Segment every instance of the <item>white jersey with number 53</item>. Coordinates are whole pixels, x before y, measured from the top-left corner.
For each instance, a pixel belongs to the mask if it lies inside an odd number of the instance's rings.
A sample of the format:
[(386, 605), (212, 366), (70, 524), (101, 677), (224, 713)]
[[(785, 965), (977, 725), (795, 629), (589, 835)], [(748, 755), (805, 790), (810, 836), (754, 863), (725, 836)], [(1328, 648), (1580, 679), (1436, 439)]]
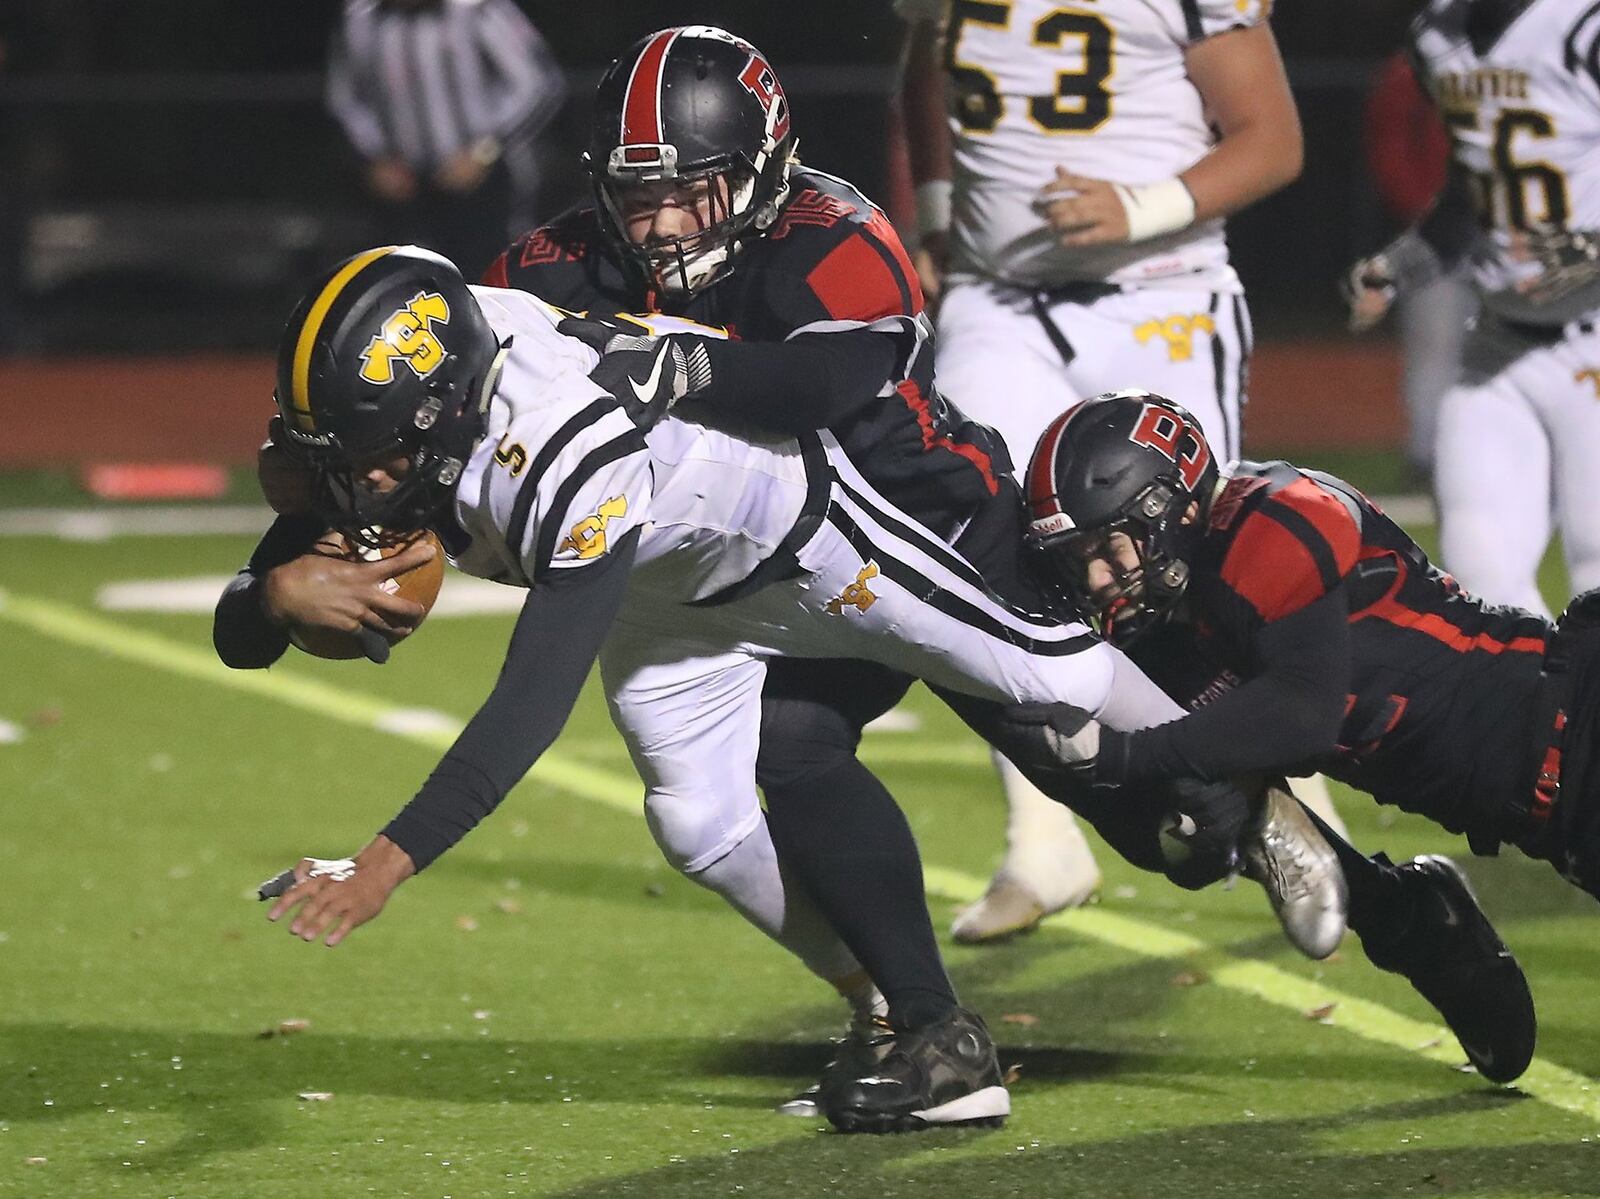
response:
[(943, 13), (951, 127), (954, 136), (953, 271), (1031, 286), (1086, 279), (1126, 285), (1184, 275), (1206, 288), (1234, 290), (1239, 286), (1229, 263), (1220, 219), (1140, 244), (1068, 249), (1061, 246), (1033, 199), (1061, 165), (1077, 174), (1131, 185), (1160, 182), (1183, 172), (1207, 153), (1214, 143), (1199, 94), (1186, 73), (1185, 51), (1203, 38), (1264, 20), (1265, 0), (1094, 0), (1066, 7), (1051, 0), (901, 0), (901, 13), (914, 20)]
[(1470, 6), (1457, 0), (1431, 0), (1413, 28), (1416, 50), (1429, 87), (1450, 129), (1456, 164), (1470, 173), (1480, 222), (1487, 231), (1473, 254), (1474, 277), (1489, 306), (1510, 319), (1560, 324), (1594, 308), (1600, 301), (1593, 288), (1557, 312), (1540, 311), (1519, 301), (1515, 283), (1539, 269), (1516, 249), (1520, 234), (1560, 230), (1600, 230), (1600, 6), (1593, 0), (1534, 0), (1491, 41), (1474, 44), (1468, 18)]

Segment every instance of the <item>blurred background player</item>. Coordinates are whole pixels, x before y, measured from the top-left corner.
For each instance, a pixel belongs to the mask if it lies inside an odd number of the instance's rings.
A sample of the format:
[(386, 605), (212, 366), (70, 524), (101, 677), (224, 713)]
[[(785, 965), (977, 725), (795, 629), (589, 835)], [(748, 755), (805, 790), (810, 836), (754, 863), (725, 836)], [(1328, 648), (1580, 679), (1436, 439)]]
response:
[(365, 164), (367, 186), (378, 206), (381, 238), (427, 245), (476, 273), (498, 253), (509, 236), (533, 223), (539, 178), (537, 135), (560, 108), (565, 88), (563, 77), (539, 32), (513, 0), (347, 0), (334, 42), (327, 77), (327, 104)]
[[(967, 412), (1001, 432), (1014, 462), (1025, 462), (1047, 423), (1074, 399), (1136, 385), (1179, 397), (1198, 417), (1224, 461), (1239, 453), (1251, 330), (1239, 279), (1229, 263), (1222, 218), (1290, 183), (1301, 171), (1302, 147), (1298, 116), (1261, 0), (1188, 0), (1155, 6), (1119, 0), (1073, 11), (1039, 0), (899, 0), (910, 27), (903, 100), (921, 240), (917, 259), (926, 293), (939, 299), (937, 373), (940, 388)], [(1003, 760), (999, 765), (1010, 809), (1006, 856), (983, 899), (959, 917), (953, 929), (958, 940), (982, 941), (1032, 927), (1043, 915), (1087, 899), (1099, 886), (1099, 870), (1070, 813), (1035, 791)]]
[[(1450, 137), (1430, 97), (1421, 89), (1408, 55), (1397, 53), (1382, 62), (1364, 106), (1365, 149), (1370, 175), (1386, 211), (1400, 226), (1410, 226), (1426, 213), (1444, 187), (1450, 155)], [(1396, 300), (1402, 356), (1402, 386), (1407, 425), (1405, 451), (1408, 481), (1430, 487), (1439, 408), (1444, 395), (1459, 379), (1462, 348), (1469, 321), (1477, 306), (1476, 295), (1463, 269), (1448, 272)]]
[(1422, 77), (1451, 134), (1455, 159), (1449, 187), (1429, 216), (1351, 272), (1352, 324), (1359, 329), (1377, 323), (1395, 296), (1424, 286), (1465, 258), (1483, 307), (1465, 345), (1461, 380), (1442, 400), (1435, 457), (1435, 490), (1440, 510), (1442, 563), (1464, 587), (1487, 600), (1549, 615), (1537, 583), (1537, 570), (1554, 529), (1559, 526), (1572, 590), (1580, 593), (1600, 585), (1600, 519), (1593, 500), (1593, 463), (1600, 450), (1600, 65), (1600, 10), (1589, 0), (1431, 0), (1413, 26), (1414, 50)]

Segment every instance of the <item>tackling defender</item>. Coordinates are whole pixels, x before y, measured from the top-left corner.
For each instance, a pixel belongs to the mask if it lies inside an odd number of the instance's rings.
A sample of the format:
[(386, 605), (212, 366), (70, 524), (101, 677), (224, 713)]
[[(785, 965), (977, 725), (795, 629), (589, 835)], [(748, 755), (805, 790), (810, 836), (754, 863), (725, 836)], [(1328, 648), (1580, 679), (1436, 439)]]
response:
[[(654, 342), (656, 392), (626, 404), (587, 377), (597, 356), (557, 330), (563, 314), (526, 293), (467, 286), (449, 262), (418, 248), (383, 247), (354, 257), (325, 276), (297, 306), (279, 352), (279, 435), (307, 462), (316, 483), (315, 517), (362, 537), (432, 527), (461, 569), (529, 589), (495, 689), (416, 796), (344, 872), (314, 874), (307, 858), (298, 884), (273, 907), (273, 919), (298, 908), (291, 931), (335, 944), (379, 912), (395, 887), (444, 852), (484, 818), (554, 739), (598, 656), (612, 712), (646, 786), (645, 811), (665, 856), (830, 980), (851, 974), (855, 960), (781, 875), (756, 795), (755, 767), (765, 658), (778, 654), (868, 659), (990, 701), (1070, 702), (1123, 729), (1182, 713), (1119, 653), (1078, 622), (1052, 623), (1010, 609), (950, 547), (880, 498), (827, 435), (773, 442), (748, 441), (666, 413), (692, 384), (680, 341)], [(857, 1128), (1000, 1120), (1010, 1105), (986, 1031), (977, 1016), (958, 1008), (923, 1035), (897, 1084), (895, 1110), (869, 1109)], [(273, 544), (218, 602), (216, 647), (230, 666), (266, 666), (286, 649), (288, 633), (271, 619), (272, 575), (295, 564), (291, 518), (280, 518), (264, 542)], [(1175, 807), (1199, 821), (1189, 845), (1220, 875), (1249, 816), (1242, 794), (1209, 790)], [(1279, 844), (1289, 871), (1302, 847)]]
[[(1600, 595), (1581, 598), (1556, 626), (1530, 612), (1486, 605), (1434, 568), (1414, 541), (1359, 492), (1337, 478), (1284, 463), (1239, 463), (1222, 475), (1198, 424), (1181, 406), (1149, 393), (1127, 392), (1086, 401), (1057, 418), (1041, 440), (1026, 478), (1037, 559), (1072, 611), (1093, 612), (1103, 631), (1192, 713), (1181, 720), (1129, 734), (1050, 714), (1038, 727), (1056, 727), (1058, 754), (1103, 783), (1144, 783), (1172, 774), (1205, 778), (1255, 771), (1301, 774), (1316, 770), (1466, 835), (1475, 852), (1493, 854), (1501, 843), (1516, 844), (1592, 894), (1600, 894), (1600, 823), (1593, 810), (1592, 705), (1600, 701)], [(1349, 921), (1374, 964), (1406, 975), (1444, 1015), (1482, 1075), (1506, 1082), (1527, 1068), (1536, 1026), (1527, 984), (1452, 862), (1431, 855), (1396, 867), (1330, 838), (1350, 886)]]
[(1475, 594), (1549, 616), (1535, 576), (1554, 527), (1559, 529), (1574, 594), (1600, 587), (1600, 521), (1593, 502), (1592, 465), (1600, 448), (1600, 12), (1590, 0), (1429, 0), (1412, 29), (1419, 77), (1438, 105), (1452, 138), (1454, 163), (1447, 191), (1432, 213), (1377, 255), (1356, 265), (1349, 276), (1353, 328), (1367, 328), (1379, 321), (1398, 292), (1419, 289), (1465, 260), (1483, 307), (1464, 344), (1462, 378), (1441, 402), (1435, 451), (1435, 490), (1440, 508), (1442, 563)]

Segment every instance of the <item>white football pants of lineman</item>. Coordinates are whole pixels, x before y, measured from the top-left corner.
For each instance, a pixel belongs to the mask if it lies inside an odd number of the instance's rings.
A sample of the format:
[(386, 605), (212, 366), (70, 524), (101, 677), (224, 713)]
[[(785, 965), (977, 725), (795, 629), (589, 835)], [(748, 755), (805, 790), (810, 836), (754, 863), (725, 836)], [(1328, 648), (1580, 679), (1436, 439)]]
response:
[[(1000, 431), (1019, 475), (1025, 472), (1037, 440), (1048, 424), (1072, 404), (1105, 391), (1139, 388), (1170, 397), (1194, 413), (1219, 460), (1237, 458), (1251, 333), (1248, 312), (1240, 296), (1202, 288), (1166, 287), (1125, 291), (1084, 303), (1046, 302), (1042, 313), (1075, 356), (1067, 363), (1027, 290), (985, 281), (957, 282), (946, 292), (939, 311), (935, 375), (940, 391), (967, 415)], [(1026, 926), (1030, 912), (1005, 899), (1005, 889), (1020, 886), (1045, 914), (1086, 900), (1101, 884), (1089, 844), (1067, 808), (1048, 799), (998, 754), (994, 755), (1008, 804), (1007, 855), (985, 902), (963, 914), (954, 928), (959, 940), (981, 940)]]
[(1559, 526), (1573, 595), (1600, 585), (1600, 505), (1596, 499), (1596, 462), (1600, 460), (1600, 330), (1589, 323), (1568, 325), (1563, 340), (1549, 345), (1531, 344), (1486, 314), (1468, 336), (1461, 383), (1447, 394), (1441, 405), (1435, 460), (1435, 483), (1441, 523), (1441, 565), (1469, 591), (1492, 603), (1513, 605), (1550, 615), (1537, 584), (1537, 570), (1554, 528)]
[[(724, 896), (739, 912), (824, 977), (836, 979), (853, 965), (842, 945), (814, 937), (816, 916), (802, 890), (787, 885), (772, 854), (754, 780), (766, 656), (870, 659), (952, 689), (1002, 701), (1071, 703), (1093, 713), (1111, 728), (1132, 729), (1172, 720), (1183, 713), (1119, 651), (1095, 638), (1082, 624), (1046, 625), (1011, 612), (986, 590), (974, 570), (954, 550), (879, 498), (842, 457), (833, 458), (837, 480), (828, 519), (797, 555), (807, 573), (725, 606), (703, 609), (680, 606), (648, 588), (648, 570), (638, 575), (600, 657), (610, 710), (644, 784), (648, 827), (671, 865)], [(764, 872), (743, 867), (727, 876), (717, 868), (754, 839), (763, 846)]]

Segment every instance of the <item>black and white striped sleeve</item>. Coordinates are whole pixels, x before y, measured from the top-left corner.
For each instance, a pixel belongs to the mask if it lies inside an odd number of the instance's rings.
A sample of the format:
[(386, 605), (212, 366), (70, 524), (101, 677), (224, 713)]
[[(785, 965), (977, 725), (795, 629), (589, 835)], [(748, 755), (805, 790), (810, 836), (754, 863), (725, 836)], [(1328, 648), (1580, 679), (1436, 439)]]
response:
[(488, 110), (487, 119), (494, 136), (503, 142), (532, 137), (558, 113), (565, 91), (565, 78), (545, 39), (513, 0), (483, 0), (476, 29), (478, 44), (496, 85), (487, 92)]
[(374, 159), (397, 153), (388, 135), (381, 108), (382, 98), (376, 94), (368, 65), (372, 60), (372, 49), (376, 31), (370, 4), (347, 5), (344, 21), (333, 36), (325, 87), (326, 104), (356, 150), (365, 158)]
[(506, 547), (529, 585), (536, 585), (555, 574), (599, 563), (629, 531), (646, 523), (654, 489), (644, 435), (611, 396), (592, 399), (541, 438), (500, 517)]

